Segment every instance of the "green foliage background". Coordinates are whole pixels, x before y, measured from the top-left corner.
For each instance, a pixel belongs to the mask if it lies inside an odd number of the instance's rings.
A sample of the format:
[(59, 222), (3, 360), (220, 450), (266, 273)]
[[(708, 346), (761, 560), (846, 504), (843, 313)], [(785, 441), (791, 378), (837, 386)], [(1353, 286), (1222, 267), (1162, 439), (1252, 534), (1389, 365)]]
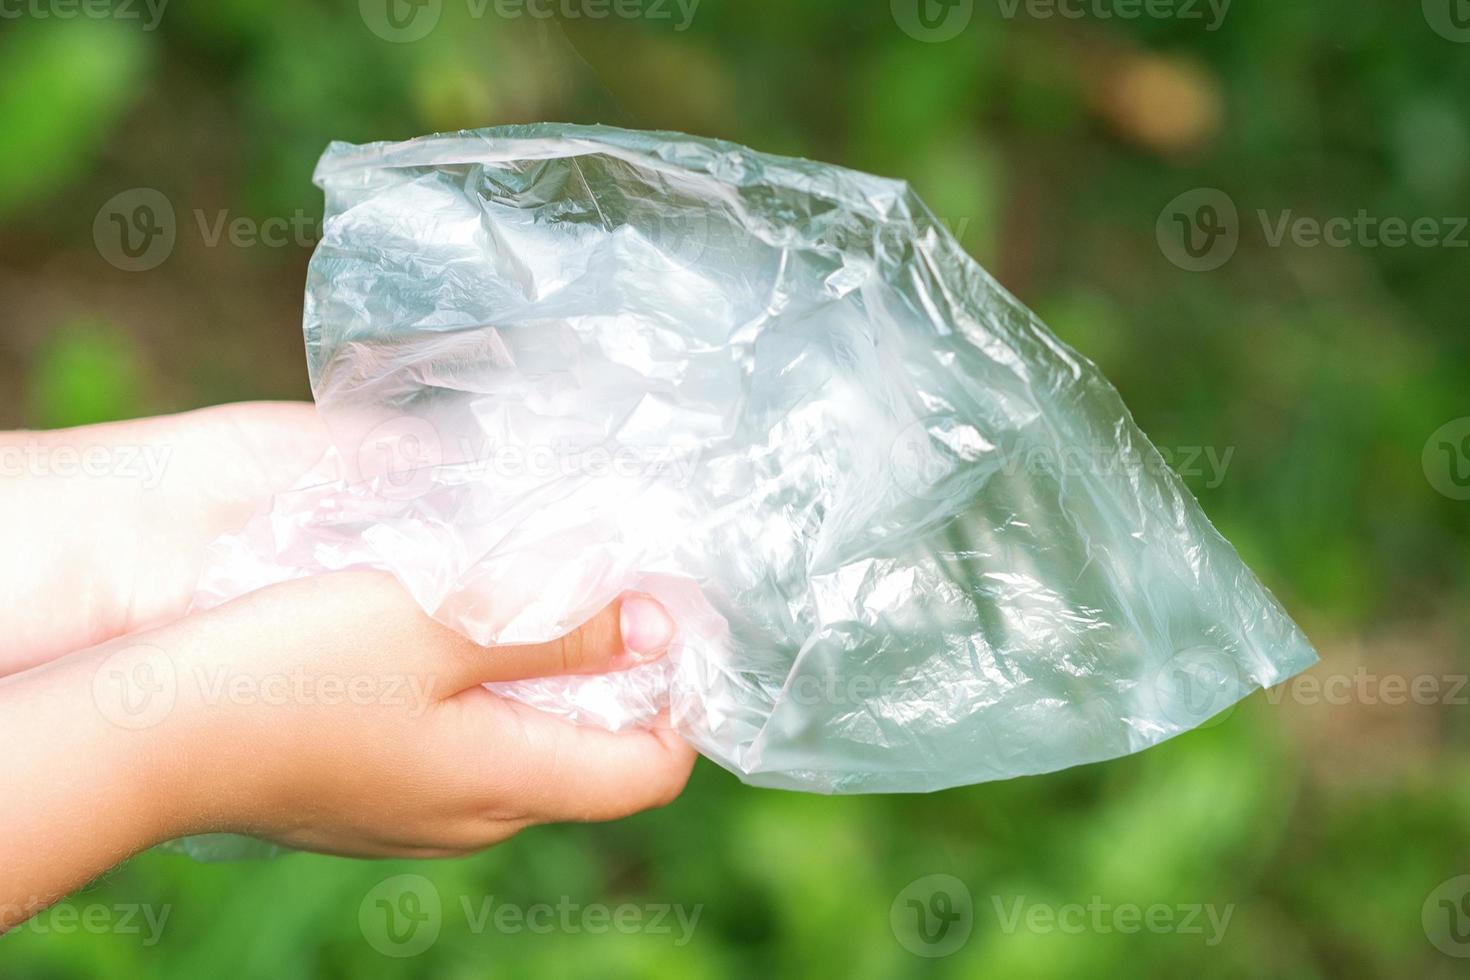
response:
[[(678, 18), (516, 17), (463, 0), (443, 0), (439, 26), (412, 44), (382, 40), (352, 0), (171, 0), (153, 31), (141, 3), (119, 6), (112, 17), (57, 17), (66, 0), (28, 0), (0, 21), (0, 424), (36, 427), (69, 425), (245, 398), (307, 397), (298, 324), (309, 242), (274, 247), (209, 246), (194, 218), (320, 216), (310, 170), (328, 140), (404, 139), (424, 132), (551, 119), (685, 130), (909, 179), (972, 253), (1112, 379), (1157, 445), (1232, 448), (1225, 480), (1188, 479), (1207, 511), (1317, 641), (1327, 673), (1461, 677), (1470, 663), (1470, 506), (1435, 492), (1420, 456), (1435, 429), (1470, 412), (1470, 248), (1270, 245), (1255, 215), (1446, 217), (1470, 214), (1470, 47), (1440, 34), (1417, 3), (1236, 0), (1217, 31), (1194, 19), (1101, 17), (1114, 5), (1088, 2), (1083, 18), (1043, 17), (982, 0), (958, 37), (928, 44), (901, 31), (887, 0), (703, 0), (686, 31)], [(21, 930), (0, 941), (0, 978), (144, 977), (845, 976), (1452, 976), (1464, 968), (1428, 942), (1420, 911), (1439, 882), (1470, 871), (1470, 729), (1464, 704), (1389, 704), (1371, 692), (1338, 705), (1256, 695), (1221, 722), (1138, 756), (1060, 774), (917, 797), (826, 798), (749, 789), (706, 762), (675, 806), (611, 826), (541, 828), (474, 859), (448, 863), (366, 863), (312, 856), (205, 867), (166, 853), (144, 854), (72, 900), (73, 905), (169, 905), (163, 939)], [(495, 901), (702, 905), (692, 942), (661, 934), (475, 933), (457, 909)], [(1234, 908), (1223, 942), (1188, 934), (1005, 930), (996, 909), (1021, 895), (1029, 903), (1211, 903)], [(92, 242), (93, 217), (113, 194), (138, 186), (161, 189), (179, 213), (179, 243), (160, 268), (130, 274), (107, 265)], [(1170, 264), (1154, 237), (1167, 202), (1199, 186), (1224, 189), (1241, 208), (1241, 248), (1223, 269), (1193, 274)], [(358, 908), (374, 884), (401, 872), (427, 876), (446, 902), (442, 937), (417, 958), (386, 959), (363, 939)], [(974, 896), (975, 932), (957, 953), (933, 961), (910, 954), (890, 929), (890, 904), (913, 879), (955, 874)]]

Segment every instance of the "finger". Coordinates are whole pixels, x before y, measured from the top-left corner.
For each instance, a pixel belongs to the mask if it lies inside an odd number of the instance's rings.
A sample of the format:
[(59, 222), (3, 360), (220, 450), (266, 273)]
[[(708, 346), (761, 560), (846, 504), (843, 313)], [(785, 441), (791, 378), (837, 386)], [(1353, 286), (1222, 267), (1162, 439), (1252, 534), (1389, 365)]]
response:
[(207, 543), (239, 527), (275, 493), (288, 487), (322, 457), (328, 439), (310, 404), (260, 403), (227, 406), (173, 416), (45, 432), (0, 434), (5, 479), (0, 480), (0, 534), (11, 556), (26, 556), (26, 561), (0, 562), (0, 592), (14, 600), (15, 621), (7, 621), (8, 641), (0, 655), (0, 676), (65, 653), (172, 620), (188, 608)]
[(350, 652), (356, 662), (386, 670), (419, 673), (431, 679), (441, 700), (482, 684), (567, 674), (589, 674), (629, 668), (664, 655), (676, 631), (668, 613), (652, 598), (636, 592), (622, 596), (572, 633), (545, 643), (484, 647), (428, 616), (390, 573), (348, 570), (271, 586), (235, 603), (260, 621), (296, 624), (333, 651)]
[(509, 778), (513, 786), (495, 785), (495, 792), (508, 792), (523, 805), (524, 812), (538, 822), (614, 820), (673, 802), (686, 785), (698, 753), (668, 728), (618, 733), (576, 725), (518, 703), (497, 698), (487, 692), (475, 692), (469, 710), (483, 712), (493, 729), (488, 743), (510, 747), (486, 762), (489, 780), (500, 785)]
[(457, 691), (481, 684), (569, 674), (593, 674), (625, 669), (662, 657), (674, 637), (675, 627), (671, 617), (655, 599), (639, 593), (630, 593), (615, 601), (578, 628), (558, 638), (542, 643), (491, 647), (457, 644), (450, 648), (451, 678)]

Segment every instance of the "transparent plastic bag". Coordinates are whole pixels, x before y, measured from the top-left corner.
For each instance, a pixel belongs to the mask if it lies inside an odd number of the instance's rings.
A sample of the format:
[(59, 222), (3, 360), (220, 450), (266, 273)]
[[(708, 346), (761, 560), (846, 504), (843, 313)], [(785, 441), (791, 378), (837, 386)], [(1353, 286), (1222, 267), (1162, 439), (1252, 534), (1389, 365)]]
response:
[(696, 748), (750, 783), (824, 792), (921, 791), (1058, 769), (1136, 751), (1195, 726), (1258, 687), (1275, 685), (1316, 660), (1307, 640), (1219, 534), (1133, 422), (1115, 390), (972, 261), (903, 182), (677, 134), (541, 124), (362, 146), (332, 144), (315, 173), (328, 198), (324, 234), (311, 262), (304, 317), (311, 382), (335, 448), (319, 469), (238, 535), (217, 544), (199, 591), (204, 608), (279, 580), (353, 567), (391, 570), (430, 615), (485, 645), (547, 640), (572, 629), (627, 589), (652, 593), (672, 611), (681, 632), (668, 658), (621, 674), (498, 685), (500, 693), (583, 723), (618, 728), (645, 723), (662, 709)]

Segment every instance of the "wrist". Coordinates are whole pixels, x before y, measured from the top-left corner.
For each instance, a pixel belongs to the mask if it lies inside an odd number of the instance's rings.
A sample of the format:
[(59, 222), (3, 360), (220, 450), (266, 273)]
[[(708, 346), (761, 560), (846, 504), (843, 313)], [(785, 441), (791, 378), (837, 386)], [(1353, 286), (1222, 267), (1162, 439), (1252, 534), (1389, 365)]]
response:
[[(144, 781), (160, 804), (153, 815), (163, 840), (222, 832), (266, 837), (278, 829), (265, 818), (276, 809), (270, 804), (281, 795), (280, 746), (269, 746), (281, 733), (279, 720), (252, 710), (252, 701), (238, 697), (235, 682), (250, 675), (241, 672), (235, 640), (241, 633), (226, 611), (217, 610), (158, 632), (137, 645), (134, 663), (123, 665), (144, 683), (152, 676), (155, 701), (149, 706), (154, 737)], [(134, 705), (143, 705), (142, 683), (134, 685)]]
[(112, 811), (127, 815), (128, 843), (137, 851), (195, 831), (199, 810), (196, 800), (198, 768), (194, 763), (200, 725), (198, 714), (186, 705), (178, 662), (161, 647), (143, 640), (128, 638), (108, 643), (79, 656), (70, 686), (78, 689), (88, 708), (89, 731), (93, 745), (91, 758), (102, 778)]
[(123, 700), (128, 685), (117, 683), (136, 659), (118, 655), (127, 649), (111, 643), (0, 681), (0, 742), (18, 749), (0, 757), (0, 780), (9, 799), (24, 800), (25, 806), (0, 807), (0, 902), (39, 901), (42, 907), (94, 879), (99, 873), (187, 829), (174, 776), (184, 769), (177, 759), (176, 726), (142, 724), (139, 699)]

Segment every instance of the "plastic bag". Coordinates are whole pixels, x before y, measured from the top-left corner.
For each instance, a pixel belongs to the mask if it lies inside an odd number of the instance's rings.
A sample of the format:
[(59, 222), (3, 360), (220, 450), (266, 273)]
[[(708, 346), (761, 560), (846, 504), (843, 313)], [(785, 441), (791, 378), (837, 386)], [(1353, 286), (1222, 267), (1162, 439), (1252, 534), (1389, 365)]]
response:
[(751, 783), (825, 792), (920, 791), (1053, 770), (1133, 752), (1197, 725), (1257, 687), (1275, 685), (1316, 660), (1306, 639), (1218, 533), (1133, 422), (1114, 389), (971, 260), (904, 183), (701, 138), (541, 124), (362, 146), (332, 144), (315, 172), (328, 200), (324, 234), (310, 265), (304, 320), (312, 386), (336, 449), (317, 472), (214, 552), (196, 603), (204, 608), (276, 581), (343, 568), (389, 569), (435, 618), (485, 645), (547, 640), (572, 629), (627, 589), (652, 593), (672, 611), (681, 631), (669, 658), (622, 674), (499, 685), (500, 693), (590, 725), (636, 726), (663, 709), (697, 749)]

